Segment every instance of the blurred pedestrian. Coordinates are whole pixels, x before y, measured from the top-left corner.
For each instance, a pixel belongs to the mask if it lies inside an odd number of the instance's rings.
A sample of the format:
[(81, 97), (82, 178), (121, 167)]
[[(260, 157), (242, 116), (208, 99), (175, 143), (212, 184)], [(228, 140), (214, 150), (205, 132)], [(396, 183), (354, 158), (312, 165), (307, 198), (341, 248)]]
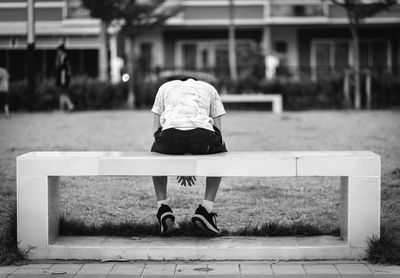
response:
[[(221, 118), (225, 113), (224, 107), (216, 89), (211, 85), (205, 82), (196, 80), (188, 76), (184, 76), (163, 84), (158, 90), (152, 110), (154, 114), (153, 129), (155, 139), (151, 149), (152, 152), (177, 155), (183, 155), (187, 153), (196, 155), (201, 154), (213, 154), (227, 151), (226, 147), (221, 134)], [(196, 227), (215, 234), (220, 233), (216, 220), (216, 215), (213, 211), (214, 202), (222, 177), (207, 177), (205, 195), (203, 201), (198, 207), (192, 217), (192, 221)], [(153, 180), (157, 201), (158, 210), (157, 217), (159, 221), (161, 234), (167, 234), (174, 229), (175, 218), (167, 200), (167, 176), (154, 176)], [(192, 176), (180, 176), (176, 178), (182, 186), (195, 184), (196, 178)]]
[(266, 78), (267, 80), (271, 80), (275, 79), (277, 69), (280, 64), (280, 60), (279, 59), (276, 55), (272, 54), (270, 54), (265, 57), (266, 71)]
[(8, 72), (5, 68), (1, 68), (0, 66), (0, 102), (2, 107), (3, 107), (5, 115), (8, 118), (10, 116), (9, 111), (8, 97), (9, 83), (9, 79), (10, 77)]
[(66, 105), (68, 111), (72, 111), (74, 109), (74, 105), (70, 98), (68, 94), (68, 89), (70, 84), (71, 74), (71, 67), (68, 55), (64, 44), (62, 44), (57, 48), (56, 67), (56, 84), (58, 88), (60, 110), (64, 110)]

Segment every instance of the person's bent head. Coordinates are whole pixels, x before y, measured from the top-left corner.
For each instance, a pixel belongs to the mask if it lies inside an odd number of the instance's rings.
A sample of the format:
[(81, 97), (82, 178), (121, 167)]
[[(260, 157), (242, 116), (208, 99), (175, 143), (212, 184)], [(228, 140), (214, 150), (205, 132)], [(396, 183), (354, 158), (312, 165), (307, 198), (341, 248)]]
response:
[(197, 78), (190, 75), (173, 75), (166, 78), (166, 81), (180, 80), (183, 81), (190, 79), (197, 80), (195, 81), (199, 80)]

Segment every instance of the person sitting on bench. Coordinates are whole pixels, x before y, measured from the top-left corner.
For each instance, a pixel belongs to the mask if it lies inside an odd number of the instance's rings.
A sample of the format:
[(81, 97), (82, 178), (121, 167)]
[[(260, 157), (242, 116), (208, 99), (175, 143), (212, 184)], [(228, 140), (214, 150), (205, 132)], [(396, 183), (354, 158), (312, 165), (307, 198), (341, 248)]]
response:
[[(151, 148), (152, 152), (177, 155), (191, 154), (195, 155), (204, 154), (213, 154), (227, 151), (226, 147), (221, 134), (221, 116), (226, 113), (217, 90), (210, 84), (188, 76), (180, 76), (163, 84), (158, 90), (153, 106), (151, 110), (154, 114), (153, 128), (154, 136), (154, 142)], [(216, 215), (213, 211), (214, 202), (222, 177), (206, 177), (206, 184), (204, 201), (198, 207), (193, 215), (192, 220), (196, 227), (215, 234), (220, 233), (216, 220)], [(168, 234), (174, 228), (175, 218), (167, 200), (167, 176), (152, 176), (157, 200), (158, 211), (157, 215), (162, 235)], [(188, 176), (177, 177), (179, 183), (184, 186), (193, 186), (197, 178)]]

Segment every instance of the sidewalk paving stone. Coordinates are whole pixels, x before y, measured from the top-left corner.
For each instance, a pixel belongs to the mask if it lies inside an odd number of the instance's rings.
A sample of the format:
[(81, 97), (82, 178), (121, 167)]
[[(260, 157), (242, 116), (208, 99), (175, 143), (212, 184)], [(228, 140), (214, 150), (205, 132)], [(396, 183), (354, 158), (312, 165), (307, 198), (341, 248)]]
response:
[(254, 264), (256, 263), (241, 263), (239, 267), (240, 267), (240, 270), (241, 278), (273, 278), (273, 274), (272, 269), (270, 264), (260, 263)]
[(174, 277), (181, 277), (200, 278), (207, 277), (207, 273), (209, 269), (206, 264), (178, 264), (176, 268), (175, 275)]
[(75, 275), (83, 266), (83, 264), (55, 264), (49, 269), (50, 277), (69, 278), (71, 278), (75, 276)]
[(108, 278), (139, 278), (143, 271), (145, 266), (145, 264), (139, 264), (133, 263), (135, 264), (116, 264), (112, 269), (107, 277)]
[(52, 265), (53, 264), (27, 264), (29, 265), (24, 265), (20, 267), (8, 277), (13, 278), (27, 278), (25, 277), (36, 278), (49, 277), (50, 275), (50, 270), (49, 270)]
[(5, 278), (14, 272), (19, 269), (20, 266), (0, 266), (0, 278)]
[(207, 273), (209, 275), (206, 277), (231, 278), (239, 278), (240, 274), (239, 269), (239, 264), (237, 263), (211, 263), (213, 264), (208, 264), (208, 268), (211, 270)]
[(78, 272), (75, 277), (78, 278), (95, 278), (93, 277), (100, 278), (106, 278), (114, 266), (114, 264), (113, 264), (112, 264), (92, 263), (94, 264), (85, 264)]
[(304, 264), (303, 266), (306, 272), (308, 278), (337, 278), (341, 277), (339, 272), (335, 266), (331, 264)]
[(170, 264), (146, 264), (145, 266), (141, 277), (146, 278), (160, 278), (173, 277), (173, 276), (175, 272), (176, 265), (172, 263), (168, 263)]
[(272, 264), (272, 269), (275, 277), (278, 278), (305, 278), (306, 276), (305, 270), (301, 264)]
[(361, 278), (365, 278), (374, 277), (374, 275), (372, 271), (364, 264), (361, 264), (358, 263), (354, 264), (336, 264), (336, 266), (343, 278), (348, 278), (346, 277), (352, 278), (356, 278), (360, 277)]
[(20, 268), (20, 266), (0, 266), (0, 274), (9, 274), (14, 272)]
[(372, 270), (374, 273), (375, 277), (390, 278), (400, 278), (400, 266), (390, 265), (381, 265), (367, 264), (368, 268)]
[(368, 278), (372, 277), (389, 278), (400, 278), (400, 266), (390, 265), (377, 265), (364, 263), (344, 262), (286, 262), (270, 264), (272, 262), (249, 262), (147, 262), (117, 263), (90, 263), (84, 264), (80, 263), (32, 264), (20, 266), (0, 266), (0, 278), (129, 278), (177, 278), (181, 277), (196, 278), (204, 278), (208, 277), (221, 278), (304, 278)]

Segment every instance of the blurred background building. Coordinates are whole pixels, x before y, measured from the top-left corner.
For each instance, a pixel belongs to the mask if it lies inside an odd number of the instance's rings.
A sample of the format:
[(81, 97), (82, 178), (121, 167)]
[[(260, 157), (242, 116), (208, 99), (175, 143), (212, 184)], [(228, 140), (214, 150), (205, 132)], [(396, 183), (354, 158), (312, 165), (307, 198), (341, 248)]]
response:
[[(97, 76), (99, 72), (98, 57), (98, 53), (101, 46), (99, 42), (100, 25), (99, 20), (90, 18), (89, 12), (81, 8), (79, 0), (53, 0), (49, 1), (35, 0), (35, 18), (36, 24), (35, 45), (36, 49), (35, 62), (38, 76), (47, 76), (54, 73), (56, 52), (57, 46), (64, 42), (68, 49), (75, 74), (87, 74), (91, 76)], [(4, 66), (9, 69), (12, 80), (23, 79), (26, 75), (27, 20), (27, 1), (21, 0), (0, 0), (0, 65)]]
[[(245, 74), (247, 66), (255, 56), (259, 58), (253, 63), (270, 64), (269, 68), (265, 71), (266, 77), (271, 79), (279, 77), (296, 80), (307, 78), (312, 80), (343, 73), (343, 69), (348, 68), (352, 63), (351, 35), (345, 10), (327, 0), (234, 0), (234, 19), (236, 34), (236, 46), (239, 72)], [(229, 74), (228, 57), (229, 0), (168, 0), (168, 4), (181, 6), (180, 12), (159, 28), (145, 34), (136, 39), (135, 49), (141, 69), (145, 71), (153, 71), (181, 69), (204, 71), (221, 76)], [(123, 36), (115, 30), (109, 30), (108, 48), (102, 46), (100, 20), (91, 18), (89, 11), (81, 7), (81, 0), (35, 0), (36, 33), (35, 38), (37, 75), (48, 76), (53, 73), (57, 46), (63, 41), (69, 51), (74, 75), (83, 74), (95, 77), (104, 74), (118, 80), (116, 73), (120, 72), (125, 57)], [(360, 55), (361, 67), (383, 72), (395, 72), (399, 71), (400, 53), (400, 4), (365, 20), (365, 24), (360, 27)], [(0, 65), (8, 68), (13, 80), (25, 78), (27, 29), (27, 3), (23, 0), (0, 0)], [(100, 58), (99, 52), (108, 49), (108, 62)]]

